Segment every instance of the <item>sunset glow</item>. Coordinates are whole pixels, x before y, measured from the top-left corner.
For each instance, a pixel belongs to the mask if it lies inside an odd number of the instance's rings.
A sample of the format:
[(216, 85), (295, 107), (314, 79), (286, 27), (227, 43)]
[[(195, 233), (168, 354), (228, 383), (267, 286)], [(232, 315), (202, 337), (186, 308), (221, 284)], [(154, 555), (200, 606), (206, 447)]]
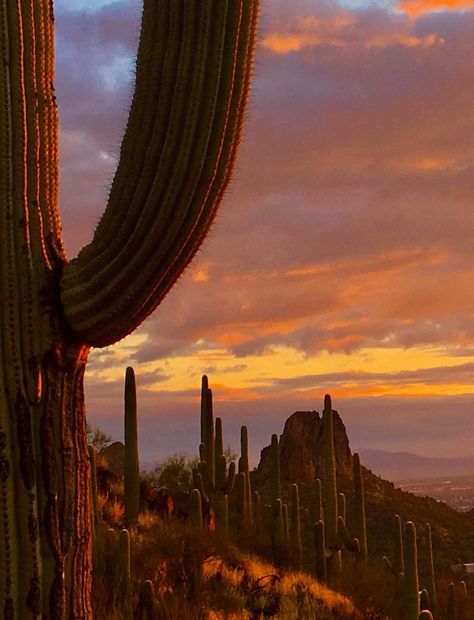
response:
[[(197, 449), (199, 381), (202, 373), (208, 373), (220, 414), (228, 421), (230, 442), (236, 443), (239, 423), (248, 423), (257, 453), (273, 432), (281, 432), (284, 419), (297, 408), (320, 409), (323, 395), (330, 391), (356, 445), (374, 444), (389, 450), (405, 446), (420, 453), (449, 452), (471, 453), (474, 440), (474, 208), (474, 50), (472, 2), (420, 0), (376, 4), (267, 0), (263, 8), (250, 109), (236, 173), (214, 228), (194, 262), (152, 317), (133, 335), (111, 348), (93, 351), (86, 381), (90, 420), (119, 435), (124, 368), (135, 366), (142, 414), (143, 450), (150, 459), (154, 448), (161, 456), (180, 450), (179, 439), (186, 435), (186, 449)], [(130, 92), (130, 82), (139, 16), (138, 1), (109, 3), (58, 3), (58, 90), (62, 113), (62, 207), (66, 240), (72, 256), (87, 242), (102, 210), (115, 165)], [(452, 406), (456, 423), (447, 428), (443, 417)], [(427, 437), (417, 431), (429, 418), (433, 427)], [(92, 51), (102, 60), (96, 65), (89, 60)]]

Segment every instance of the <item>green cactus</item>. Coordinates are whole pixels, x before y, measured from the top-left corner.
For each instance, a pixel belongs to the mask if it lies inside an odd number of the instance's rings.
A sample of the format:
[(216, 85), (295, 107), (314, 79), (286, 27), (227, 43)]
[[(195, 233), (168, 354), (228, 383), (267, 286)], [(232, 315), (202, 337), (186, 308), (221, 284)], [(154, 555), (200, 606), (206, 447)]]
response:
[(108, 205), (91, 242), (69, 263), (63, 247), (58, 204), (58, 118), (54, 85), (54, 21), (52, 0), (19, 0), (1, 2), (1, 34), (0, 179), (0, 310), (2, 333), (0, 340), (0, 541), (0, 607), (7, 618), (91, 618), (91, 508), (83, 386), (83, 377), (90, 347), (111, 345), (133, 331), (157, 307), (196, 252), (209, 229), (232, 172), (240, 137), (251, 72), (259, 0), (204, 0), (200, 2), (144, 1), (134, 97)]
[(271, 499), (272, 503), (281, 498), (281, 481), (280, 466), (279, 443), (278, 436), (274, 433), (271, 438), (270, 453), (271, 462), (270, 479), (270, 483)]
[(203, 528), (202, 500), (200, 490), (196, 488), (191, 491), (190, 495), (189, 510), (189, 520), (191, 525), (199, 529)]
[(125, 408), (124, 427), (125, 448), (124, 449), (124, 488), (125, 522), (127, 527), (131, 528), (138, 522), (140, 494), (139, 485), (139, 465), (138, 442), (137, 411), (136, 389), (134, 369), (128, 366), (126, 370), (125, 381), (124, 408)]
[(292, 484), (291, 489), (291, 518), (290, 541), (290, 555), (292, 564), (297, 570), (301, 570), (302, 564), (302, 549), (301, 532), (300, 515), (299, 492), (297, 484)]

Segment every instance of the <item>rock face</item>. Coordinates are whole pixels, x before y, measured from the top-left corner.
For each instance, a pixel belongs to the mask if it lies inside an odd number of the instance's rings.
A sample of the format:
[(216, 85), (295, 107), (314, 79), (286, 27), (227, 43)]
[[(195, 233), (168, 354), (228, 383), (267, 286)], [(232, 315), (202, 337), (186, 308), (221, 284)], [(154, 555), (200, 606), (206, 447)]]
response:
[(100, 451), (99, 455), (105, 459), (107, 463), (106, 469), (114, 474), (118, 476), (123, 476), (124, 458), (124, 450), (125, 448), (122, 442), (117, 441), (104, 448)]
[[(283, 433), (280, 437), (280, 458), (281, 480), (289, 482), (302, 482), (314, 480), (321, 475), (321, 466), (323, 450), (322, 443), (322, 416), (316, 411), (298, 411), (291, 415), (286, 421)], [(351, 469), (351, 452), (345, 427), (338, 413), (334, 410), (334, 437), (337, 474), (348, 475)], [(261, 452), (260, 462), (254, 476), (258, 479), (267, 479), (270, 466), (270, 447), (266, 446)]]

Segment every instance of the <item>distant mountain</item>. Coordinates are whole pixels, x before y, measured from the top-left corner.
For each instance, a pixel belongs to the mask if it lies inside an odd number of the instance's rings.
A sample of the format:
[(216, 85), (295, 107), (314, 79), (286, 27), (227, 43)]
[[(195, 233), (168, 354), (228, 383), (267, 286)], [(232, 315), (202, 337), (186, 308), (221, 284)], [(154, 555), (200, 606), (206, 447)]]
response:
[(394, 482), (405, 481), (413, 479), (433, 478), (447, 476), (457, 476), (474, 474), (474, 456), (468, 456), (448, 458), (442, 457), (426, 457), (406, 452), (395, 452), (367, 449), (360, 449), (359, 453), (363, 464), (374, 473)]
[[(449, 476), (459, 473), (474, 472), (474, 458), (451, 459), (425, 458), (410, 454), (363, 450), (359, 454), (364, 465), (362, 469), (364, 476), (369, 553), (374, 559), (391, 554), (394, 526), (394, 515), (399, 514), (403, 522), (411, 520), (416, 524), (421, 552), (426, 538), (426, 523), (431, 523), (436, 570), (447, 571), (452, 564), (474, 561), (474, 521), (471, 513), (459, 512), (446, 504), (431, 497), (414, 495), (397, 487), (386, 478), (407, 479), (411, 478), (436, 477), (440, 471), (449, 471)], [(323, 468), (322, 443), (322, 418), (316, 411), (298, 411), (288, 418), (280, 438), (280, 463), (283, 500), (289, 501), (291, 483), (298, 482), (301, 505), (309, 510), (309, 522), (314, 512), (316, 501), (316, 490), (315, 477), (320, 477)], [(354, 519), (354, 486), (352, 478), (351, 452), (345, 426), (336, 411), (334, 417), (334, 437), (338, 490), (346, 495), (349, 528)], [(271, 466), (270, 447), (264, 447), (258, 467), (252, 474), (252, 486), (259, 491), (263, 504), (269, 501), (269, 474)], [(386, 461), (374, 459), (376, 455), (385, 456)]]

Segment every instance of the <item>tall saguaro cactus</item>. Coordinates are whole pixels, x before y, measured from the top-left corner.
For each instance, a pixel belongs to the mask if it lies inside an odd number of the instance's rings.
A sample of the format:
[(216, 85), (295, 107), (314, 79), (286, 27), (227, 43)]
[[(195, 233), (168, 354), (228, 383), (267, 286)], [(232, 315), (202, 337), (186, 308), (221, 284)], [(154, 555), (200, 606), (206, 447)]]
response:
[(137, 406), (135, 374), (132, 367), (127, 367), (125, 378), (124, 403), (124, 438), (125, 442), (124, 457), (124, 491), (125, 519), (126, 525), (129, 529), (138, 522), (140, 494), (139, 487), (139, 464), (138, 441)]
[(54, 25), (52, 0), (1, 0), (0, 9), (0, 445), (0, 615), (17, 619), (90, 618), (91, 550), (89, 478), (83, 394), (83, 376), (90, 347), (110, 345), (134, 330), (158, 305), (194, 255), (210, 227), (232, 171), (242, 125), (251, 72), (258, 0), (205, 0), (199, 1), (145, 0), (137, 65), (135, 94), (107, 207), (91, 242), (69, 263), (63, 248), (57, 200), (58, 176), (58, 119), (54, 89)]

